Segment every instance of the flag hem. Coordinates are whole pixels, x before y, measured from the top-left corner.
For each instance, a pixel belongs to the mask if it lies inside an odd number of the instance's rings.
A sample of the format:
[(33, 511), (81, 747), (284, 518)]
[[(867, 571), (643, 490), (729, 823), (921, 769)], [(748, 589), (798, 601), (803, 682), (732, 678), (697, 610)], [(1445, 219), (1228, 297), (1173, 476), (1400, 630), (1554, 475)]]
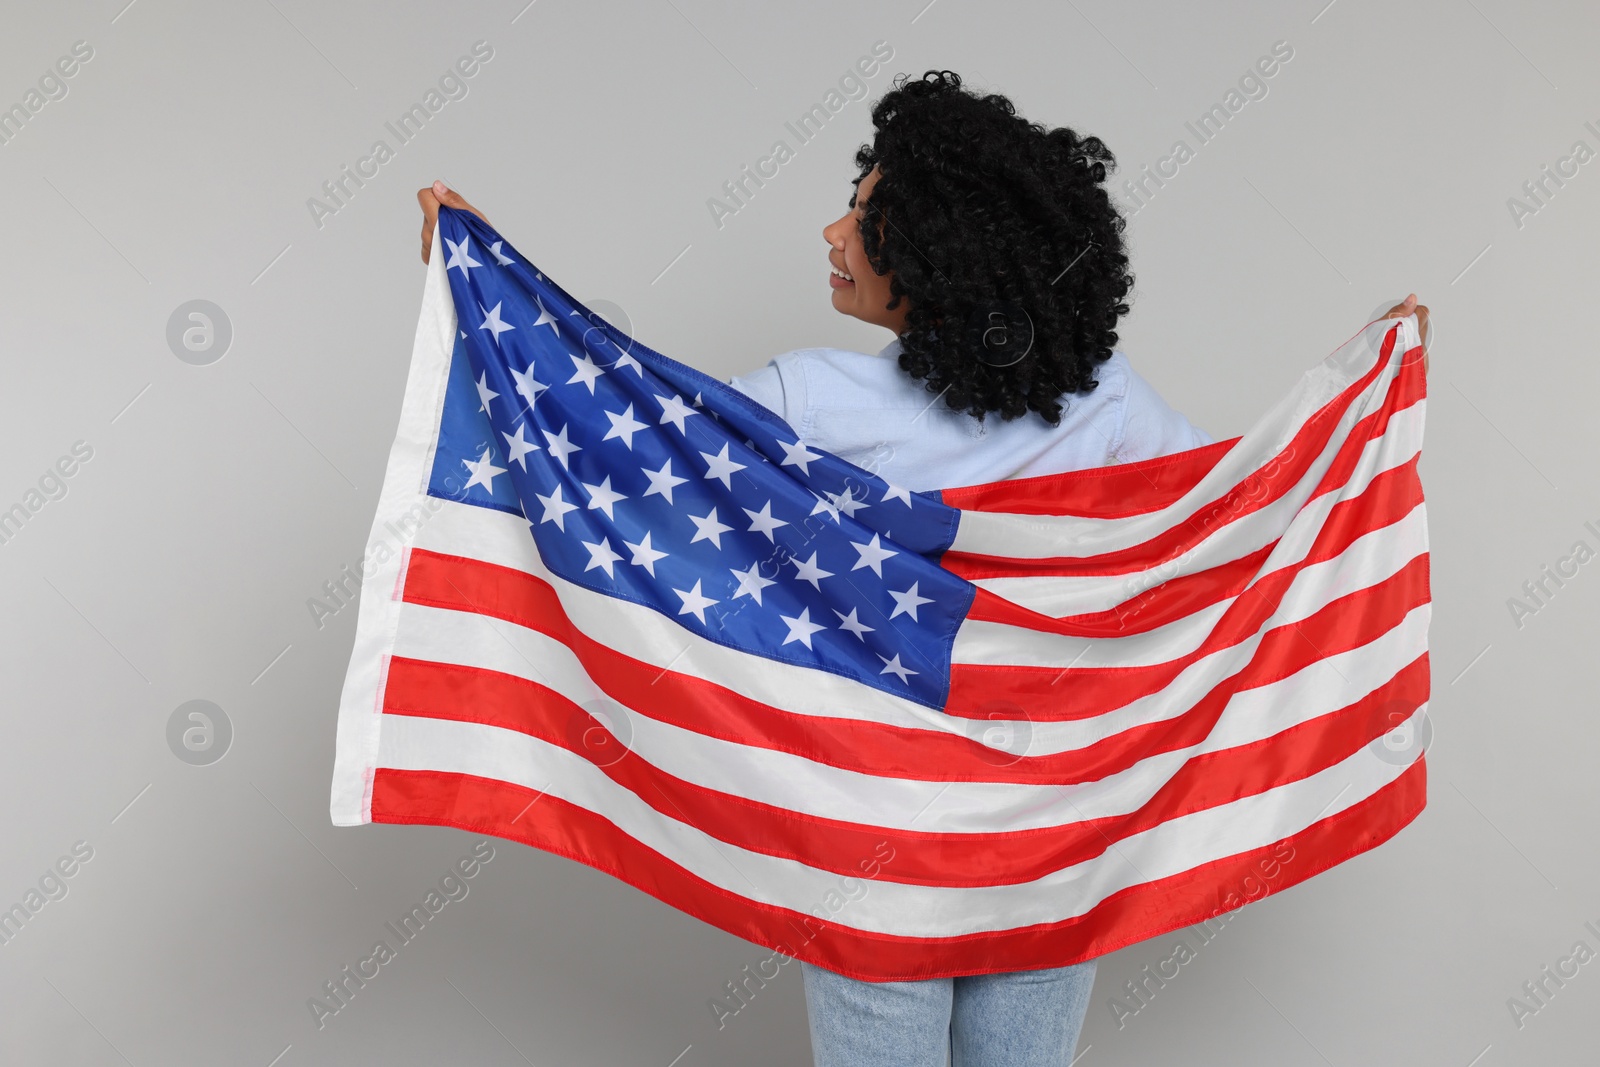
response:
[[(457, 315), (445, 275), (442, 244), (436, 222), (433, 254), (430, 259), (396, 435), (385, 460), (385, 475), (362, 559), (376, 563), (375, 573), (362, 581), (354, 642), (338, 709), (330, 813), (334, 826), (362, 825), (371, 822), (371, 801), (379, 748), (383, 693), (400, 615), (400, 592), (409, 555), (409, 535), (402, 535), (411, 521), (423, 521), (445, 503), (427, 494), (427, 483), (445, 391)], [(391, 534), (402, 541), (398, 551), (390, 551)]]

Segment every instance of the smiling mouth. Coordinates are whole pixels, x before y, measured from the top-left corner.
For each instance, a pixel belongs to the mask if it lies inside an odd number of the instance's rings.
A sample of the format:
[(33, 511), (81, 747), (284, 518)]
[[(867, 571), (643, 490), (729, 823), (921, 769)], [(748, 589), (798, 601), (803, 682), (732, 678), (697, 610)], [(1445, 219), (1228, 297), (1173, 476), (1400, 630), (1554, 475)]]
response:
[(830, 270), (831, 274), (830, 283), (836, 287), (854, 283), (853, 276), (835, 267), (830, 264)]

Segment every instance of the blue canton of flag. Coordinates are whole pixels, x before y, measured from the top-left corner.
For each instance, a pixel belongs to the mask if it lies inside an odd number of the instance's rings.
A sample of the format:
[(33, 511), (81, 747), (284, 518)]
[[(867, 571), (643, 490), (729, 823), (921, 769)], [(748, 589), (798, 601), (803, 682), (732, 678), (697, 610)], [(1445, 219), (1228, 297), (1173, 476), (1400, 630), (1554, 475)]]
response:
[(438, 227), (459, 322), (428, 491), (435, 496), (523, 515), (546, 567), (572, 583), (651, 607), (701, 636), (748, 653), (833, 672), (930, 706), (942, 708), (948, 691), (953, 638), (975, 595), (975, 586), (941, 567), (937, 560), (953, 541), (960, 513), (933, 494), (908, 491), (830, 453), (806, 446), (783, 419), (723, 382), (638, 344), (577, 302), (530, 264), (488, 225), (468, 212), (442, 208)]

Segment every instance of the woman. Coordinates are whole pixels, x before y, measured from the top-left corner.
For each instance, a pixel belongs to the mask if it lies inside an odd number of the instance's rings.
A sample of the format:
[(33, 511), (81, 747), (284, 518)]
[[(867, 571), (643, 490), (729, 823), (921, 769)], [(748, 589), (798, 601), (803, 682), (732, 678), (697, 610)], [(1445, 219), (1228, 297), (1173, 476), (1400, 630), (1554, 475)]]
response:
[[(833, 306), (840, 312), (889, 329), (896, 336), (877, 356), (826, 347), (792, 351), (729, 383), (782, 416), (804, 441), (874, 471), (898, 487), (923, 490), (1132, 462), (1203, 446), (1213, 439), (1164, 402), (1114, 345), (1132, 281), (1122, 235), (1125, 225), (1103, 185), (1114, 158), (1099, 139), (1026, 121), (1005, 96), (974, 94), (950, 71), (932, 71), (913, 81), (902, 75), (873, 108), (874, 140), (855, 155), (859, 173), (848, 213), (824, 228)], [(817, 1067), (940, 1067), (949, 1052), (952, 1067), (1055, 1067), (1071, 1063), (1093, 983), (1095, 959), (1068, 967), (870, 983), (802, 963), (814, 1056)], [(437, 182), (417, 194), (424, 210), (422, 257), (427, 262), (439, 204), (480, 213)], [(1424, 330), (1428, 313), (1412, 296), (1388, 313), (1391, 318), (1416, 313)]]

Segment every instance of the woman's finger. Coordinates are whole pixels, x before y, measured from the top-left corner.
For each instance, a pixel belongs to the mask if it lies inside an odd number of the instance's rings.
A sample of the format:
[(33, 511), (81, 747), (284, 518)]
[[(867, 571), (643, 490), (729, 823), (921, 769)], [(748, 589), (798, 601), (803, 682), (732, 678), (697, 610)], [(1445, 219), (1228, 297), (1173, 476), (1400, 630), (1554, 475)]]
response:
[(465, 200), (460, 194), (451, 189), (441, 181), (436, 180), (431, 189), (432, 194), (436, 197), (439, 204), (456, 209), (468, 211), (486, 222), (489, 222), (484, 214)]
[(1416, 297), (1414, 293), (1407, 296), (1405, 301), (1390, 309), (1384, 318), (1395, 318), (1404, 317), (1412, 313), (1415, 307)]

